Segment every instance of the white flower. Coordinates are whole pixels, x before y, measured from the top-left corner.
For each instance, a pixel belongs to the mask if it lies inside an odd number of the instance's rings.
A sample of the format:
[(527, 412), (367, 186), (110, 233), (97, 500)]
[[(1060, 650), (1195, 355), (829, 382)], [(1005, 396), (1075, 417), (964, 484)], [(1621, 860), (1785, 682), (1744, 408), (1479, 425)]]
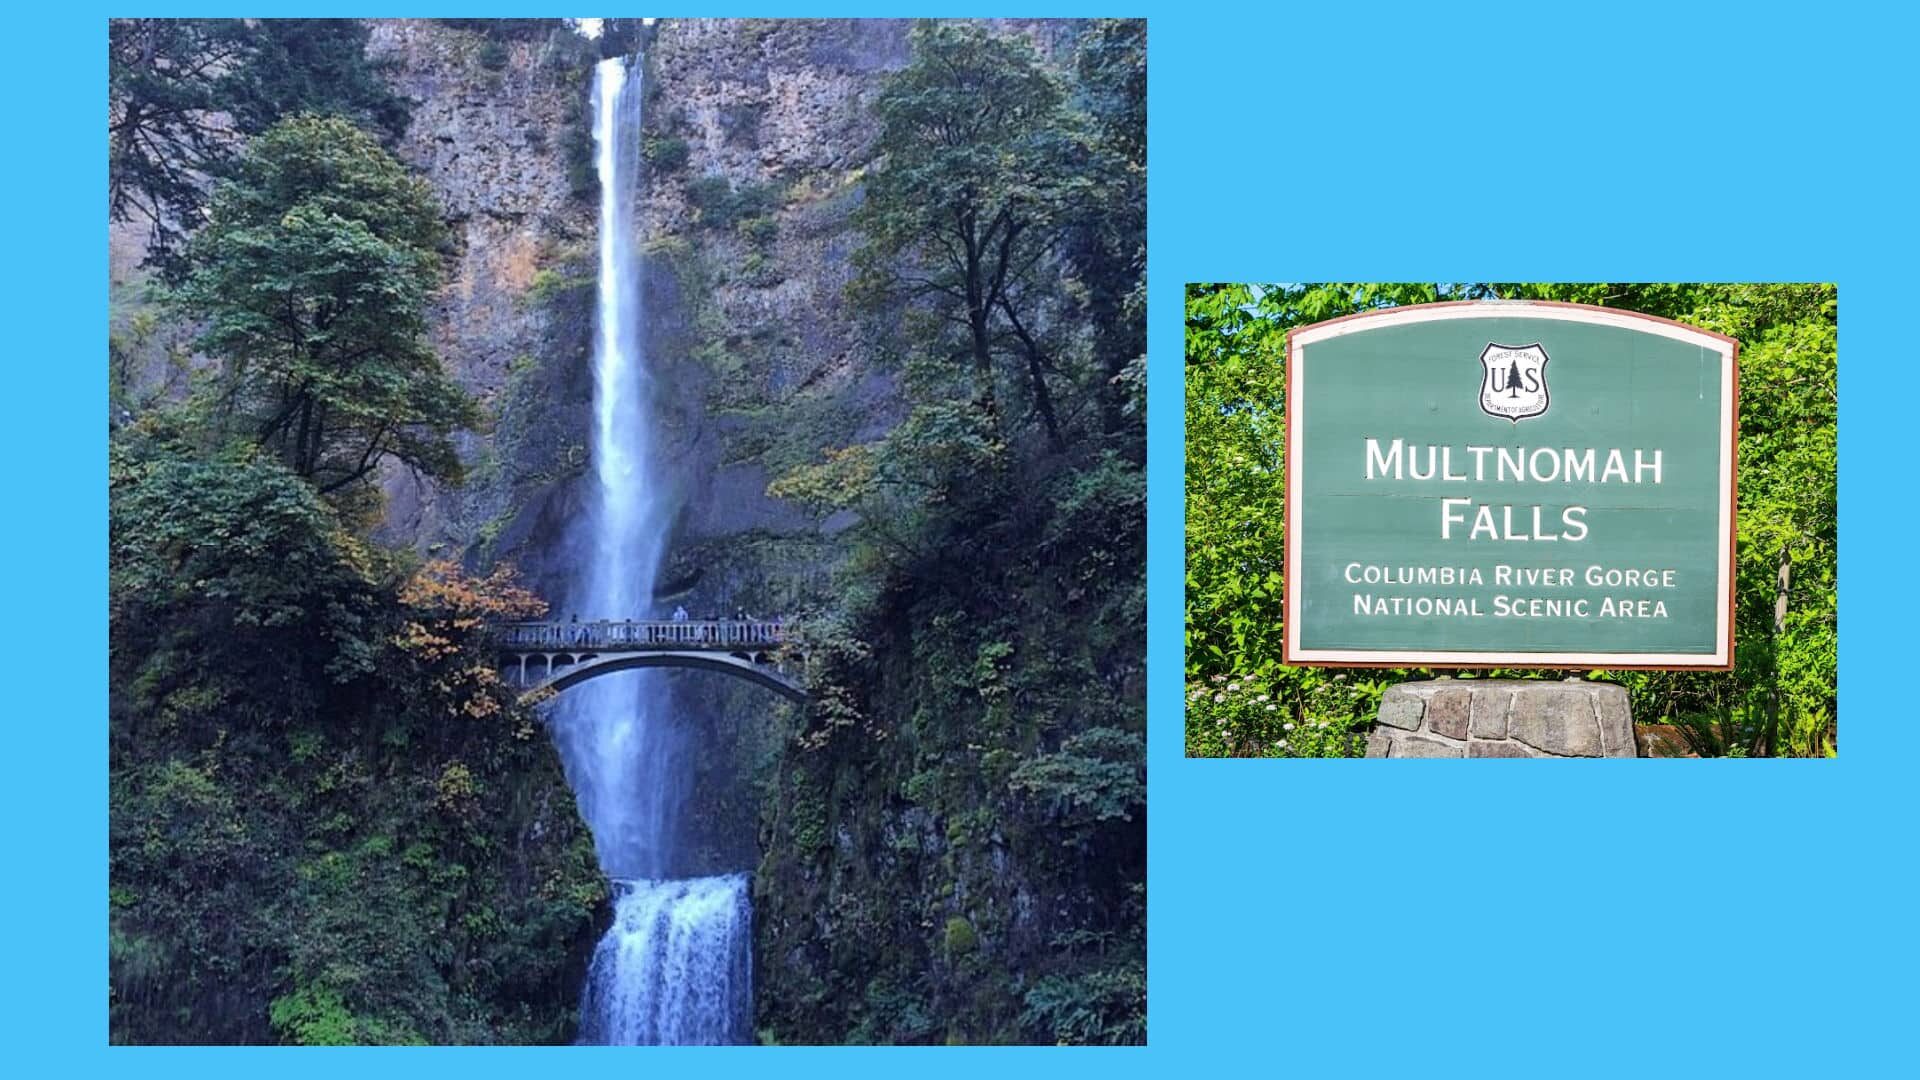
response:
[(1230, 682), (1227, 686), (1228, 691), (1238, 690), (1240, 685), (1238, 682)]
[(1292, 723), (1287, 723), (1283, 725), (1283, 731), (1291, 732), (1296, 726)]
[(1266, 694), (1260, 694), (1255, 700), (1259, 702), (1267, 702), (1270, 696)]
[(1216, 703), (1224, 701), (1225, 695), (1223, 694), (1215, 694), (1212, 700)]
[(1277, 707), (1275, 704), (1268, 704), (1264, 710), (1270, 712), (1276, 711)]

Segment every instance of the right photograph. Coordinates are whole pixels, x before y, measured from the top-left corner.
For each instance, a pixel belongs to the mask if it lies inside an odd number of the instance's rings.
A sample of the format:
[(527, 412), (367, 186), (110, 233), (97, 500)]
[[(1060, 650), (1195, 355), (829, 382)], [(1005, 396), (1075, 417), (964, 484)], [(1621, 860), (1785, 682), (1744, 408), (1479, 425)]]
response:
[(1837, 285), (1816, 283), (1188, 283), (1185, 296), (1186, 756), (1447, 758), (1826, 757), (1837, 756)]

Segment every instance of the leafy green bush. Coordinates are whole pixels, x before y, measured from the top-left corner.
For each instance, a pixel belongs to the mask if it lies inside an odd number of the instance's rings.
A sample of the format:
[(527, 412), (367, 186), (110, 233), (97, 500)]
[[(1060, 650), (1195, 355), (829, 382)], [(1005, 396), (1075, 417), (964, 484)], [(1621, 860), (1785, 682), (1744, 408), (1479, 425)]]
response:
[(954, 916), (947, 920), (944, 932), (944, 950), (950, 959), (960, 957), (973, 952), (977, 945), (977, 936), (973, 927), (965, 918)]
[(1145, 993), (1146, 983), (1144, 965), (1124, 963), (1099, 967), (1077, 976), (1048, 975), (1039, 980), (1023, 997), (1022, 1025), (1048, 1031), (1057, 1045), (1140, 1044), (1146, 1042), (1145, 1019), (1137, 1004)]
[(595, 288), (595, 278), (589, 273), (566, 273), (550, 268), (541, 268), (535, 272), (525, 292), (525, 302), (537, 306), (549, 306), (570, 295)]
[(360, 537), (310, 485), (271, 457), (239, 447), (209, 454), (195, 446), (177, 416), (160, 411), (115, 433), (110, 450), (110, 1038), (117, 1043), (566, 1042), (573, 1034), (581, 974), (604, 911), (604, 882), (552, 751), (532, 717), (497, 676), (485, 624), (535, 614), (543, 606), (501, 574), (475, 579), (442, 562), (417, 569)]
[(1351, 757), (1363, 750), (1364, 734), (1355, 729), (1370, 720), (1385, 684), (1353, 683), (1345, 672), (1335, 673), (1304, 697), (1286, 695), (1278, 685), (1249, 676), (1212, 675), (1200, 684), (1191, 684), (1187, 696), (1187, 756), (1288, 757)]
[(779, 193), (772, 185), (753, 183), (736, 188), (727, 177), (711, 174), (691, 181), (687, 186), (687, 198), (697, 212), (698, 223), (702, 228), (720, 230), (732, 228), (743, 219), (767, 214), (779, 205)]
[(779, 228), (777, 220), (769, 215), (762, 214), (740, 220), (735, 228), (740, 236), (750, 244), (759, 249), (764, 249), (770, 246), (778, 236)]
[(647, 135), (642, 140), (642, 157), (649, 166), (664, 174), (669, 174), (677, 171), (686, 165), (690, 154), (689, 145), (685, 139), (674, 136), (661, 136)]

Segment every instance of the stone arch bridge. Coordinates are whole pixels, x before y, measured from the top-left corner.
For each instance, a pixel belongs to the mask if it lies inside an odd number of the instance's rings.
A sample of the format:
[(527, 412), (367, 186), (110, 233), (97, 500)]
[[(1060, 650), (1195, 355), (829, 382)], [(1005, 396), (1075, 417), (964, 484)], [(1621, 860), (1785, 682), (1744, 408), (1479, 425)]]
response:
[(802, 703), (808, 697), (796, 673), (787, 665), (792, 653), (785, 646), (790, 624), (780, 620), (604, 620), (584, 622), (528, 622), (504, 624), (495, 628), (502, 675), (526, 697), (548, 690), (558, 692), (600, 675), (643, 667), (674, 667), (714, 671), (740, 678)]

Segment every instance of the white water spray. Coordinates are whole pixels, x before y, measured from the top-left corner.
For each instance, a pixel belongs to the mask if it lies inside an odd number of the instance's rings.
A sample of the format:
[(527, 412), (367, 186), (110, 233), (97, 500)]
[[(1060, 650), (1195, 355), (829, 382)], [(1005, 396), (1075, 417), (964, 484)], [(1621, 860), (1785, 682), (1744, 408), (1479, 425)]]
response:
[[(589, 680), (557, 700), (554, 732), (583, 816), (592, 828), (601, 866), (615, 882), (615, 922), (594, 954), (582, 1006), (582, 1040), (615, 1044), (722, 1043), (741, 1041), (749, 1027), (747, 978), (750, 913), (744, 874), (675, 880), (677, 820), (689, 771), (680, 732), (664, 708), (666, 685), (656, 672), (632, 671)], [(617, 56), (600, 62), (594, 70), (594, 136), (600, 193), (597, 328), (594, 350), (594, 498), (585, 518), (589, 531), (569, 617), (619, 619), (654, 617), (653, 595), (672, 507), (653, 457), (651, 383), (644, 358), (644, 307), (632, 238), (642, 99), (639, 72)]]
[(597, 948), (582, 1008), (583, 1040), (606, 1045), (712, 1045), (738, 1042), (747, 1025), (746, 1010), (750, 1001), (749, 914), (745, 874), (679, 880), (624, 882), (616, 884), (616, 923)]

